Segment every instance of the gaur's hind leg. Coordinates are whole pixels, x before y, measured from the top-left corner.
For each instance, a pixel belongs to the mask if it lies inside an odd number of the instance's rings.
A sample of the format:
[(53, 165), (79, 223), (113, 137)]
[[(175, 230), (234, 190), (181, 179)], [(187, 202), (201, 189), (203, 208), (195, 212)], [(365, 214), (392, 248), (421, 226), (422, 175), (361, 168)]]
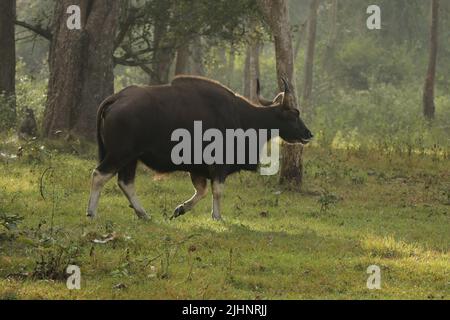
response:
[(224, 182), (220, 180), (213, 180), (211, 181), (213, 196), (213, 203), (212, 216), (213, 220), (218, 221), (222, 221), (221, 212), (221, 201), (224, 188)]
[(108, 157), (106, 157), (104, 161), (93, 171), (92, 175), (92, 179), (90, 197), (87, 212), (87, 216), (94, 219), (97, 214), (97, 210), (100, 196), (102, 190), (105, 184), (115, 175), (117, 171), (114, 166), (109, 163)]
[(131, 207), (134, 209), (136, 214), (140, 219), (147, 220), (149, 219), (149, 217), (145, 210), (141, 205), (137, 197), (134, 184), (137, 164), (137, 160), (134, 160), (118, 171), (118, 184), (120, 188), (129, 201)]
[(207, 179), (191, 173), (191, 180), (194, 186), (195, 190), (195, 194), (188, 200), (182, 204), (179, 205), (175, 210), (172, 218), (176, 218), (184, 214), (193, 209), (194, 206), (202, 199), (206, 196), (207, 192)]

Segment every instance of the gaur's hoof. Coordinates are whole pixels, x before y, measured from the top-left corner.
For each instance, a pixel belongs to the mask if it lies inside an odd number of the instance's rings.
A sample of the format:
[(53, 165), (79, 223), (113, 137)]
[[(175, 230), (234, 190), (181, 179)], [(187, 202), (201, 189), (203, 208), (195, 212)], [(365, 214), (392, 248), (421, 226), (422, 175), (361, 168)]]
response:
[(185, 214), (186, 212), (184, 206), (185, 205), (179, 205), (174, 211), (174, 212), (171, 218), (169, 219), (172, 220), (181, 216)]

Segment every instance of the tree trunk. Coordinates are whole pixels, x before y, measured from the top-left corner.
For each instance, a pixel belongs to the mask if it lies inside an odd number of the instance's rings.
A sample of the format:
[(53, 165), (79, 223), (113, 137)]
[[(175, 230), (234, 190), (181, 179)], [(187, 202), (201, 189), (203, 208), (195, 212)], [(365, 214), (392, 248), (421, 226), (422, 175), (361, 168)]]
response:
[(167, 50), (160, 50), (156, 55), (156, 60), (153, 64), (153, 75), (151, 78), (151, 84), (157, 85), (160, 84), (167, 84), (169, 81), (169, 77), (171, 68), (174, 58), (173, 53)]
[(15, 0), (1, 0), (0, 3), (0, 95), (3, 94), (9, 99), (11, 99), (11, 109), (7, 111), (2, 109), (1, 113), (6, 112), (11, 116), (10, 120), (14, 121), (16, 112), (15, 109), (15, 68), (16, 64), (15, 49), (15, 31), (14, 26), (16, 6)]
[(195, 75), (200, 76), (204, 76), (206, 72), (205, 70), (204, 61), (204, 50), (201, 37), (196, 37), (193, 42), (192, 57), (193, 62), (192, 69), (192, 74)]
[(249, 89), (250, 73), (250, 59), (249, 48), (247, 47), (245, 59), (243, 79), (244, 79), (243, 88), (243, 96), (248, 97), (250, 93)]
[(429, 60), (428, 69), (426, 78), (425, 82), (423, 98), (423, 110), (424, 116), (428, 119), (433, 119), (435, 115), (434, 90), (435, 84), (436, 67), (438, 48), (438, 35), (439, 13), (439, 0), (432, 0), (431, 5), (431, 18)]
[(259, 60), (260, 46), (259, 41), (253, 40), (249, 45), (247, 49), (247, 53), (244, 80), (245, 81), (244, 86), (244, 96), (250, 99), (251, 101), (256, 102), (258, 101), (256, 85), (258, 79), (260, 75)]
[(333, 71), (335, 56), (337, 37), (338, 25), (338, 0), (331, 0), (332, 4), (331, 3), (330, 18), (330, 26), (328, 43), (327, 43), (325, 51), (325, 58), (324, 60), (325, 68), (329, 74)]
[(302, 24), (301, 24), (299, 29), (295, 46), (294, 55), (294, 61), (296, 60), (300, 51), (301, 46), (304, 38), (304, 35), (308, 21), (306, 21)]
[[(275, 40), (276, 62), (277, 73), (280, 91), (284, 90), (281, 77), (285, 77), (291, 82), (295, 97), (296, 87), (294, 73), (294, 57), (288, 8), (288, 0), (259, 0), (259, 4), (272, 31)], [(301, 188), (303, 176), (303, 164), (302, 160), (303, 152), (303, 145), (284, 144), (282, 150), (280, 167), (280, 183), (284, 184), (287, 183), (291, 184), (297, 189)]]
[(302, 105), (305, 110), (310, 111), (312, 108), (312, 102), (313, 76), (313, 72), (315, 52), (316, 39), (317, 19), (317, 15), (319, 0), (312, 0), (311, 2), (308, 23), (308, 44), (305, 62), (305, 74), (303, 90), (302, 101)]
[(165, 46), (167, 46), (165, 42), (166, 40), (168, 29), (169, 10), (171, 5), (169, 1), (161, 2), (159, 9), (161, 14), (157, 18), (155, 22), (154, 31), (154, 39), (153, 66), (153, 73), (150, 80), (150, 84), (158, 85), (159, 84), (165, 84), (169, 82), (169, 78), (170, 68), (172, 64), (174, 57), (174, 52), (170, 49)]
[[(120, 1), (92, 0), (63, 0), (56, 2), (54, 14), (53, 29), (53, 36), (49, 56), (50, 75), (48, 89), (48, 98), (44, 122), (44, 134), (48, 137), (55, 137), (59, 131), (67, 135), (73, 134), (91, 140), (95, 140), (96, 124), (96, 113), (99, 105), (103, 100), (114, 92), (113, 55), (116, 31), (120, 9)], [(81, 9), (82, 30), (69, 30), (66, 24), (69, 16), (66, 11), (70, 5), (78, 5)]]
[(235, 50), (233, 44), (232, 44), (230, 49), (227, 67), (227, 86), (231, 87), (232, 83), (233, 83), (235, 67), (235, 57), (236, 55)]
[(188, 74), (189, 74), (189, 63), (190, 53), (189, 44), (186, 44), (177, 49), (177, 54), (175, 71), (175, 75)]

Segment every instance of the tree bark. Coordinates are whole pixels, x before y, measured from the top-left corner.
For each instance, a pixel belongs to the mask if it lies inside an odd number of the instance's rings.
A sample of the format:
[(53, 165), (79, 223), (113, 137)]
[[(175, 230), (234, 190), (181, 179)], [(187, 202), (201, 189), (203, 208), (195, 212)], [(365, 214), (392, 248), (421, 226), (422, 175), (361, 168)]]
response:
[(431, 0), (431, 18), (430, 37), (429, 60), (428, 69), (427, 73), (424, 87), (423, 102), (423, 110), (424, 116), (428, 119), (433, 119), (435, 116), (435, 109), (434, 96), (435, 80), (437, 59), (438, 47), (438, 35), (439, 13), (439, 0)]
[(165, 84), (169, 82), (169, 78), (170, 68), (174, 59), (174, 53), (171, 49), (167, 48), (166, 39), (168, 30), (169, 10), (171, 5), (170, 1), (163, 1), (158, 6), (158, 15), (156, 18), (154, 29), (154, 36), (153, 71), (150, 81), (150, 84), (158, 85), (159, 84)]
[[(115, 38), (120, 8), (120, 1), (94, 0), (64, 0), (56, 2), (52, 32), (53, 36), (50, 49), (49, 58), (50, 75), (48, 89), (48, 97), (43, 130), (46, 137), (56, 137), (60, 131), (67, 136), (73, 134), (91, 140), (95, 140), (96, 124), (96, 114), (98, 106), (103, 100), (114, 92), (113, 58)], [(81, 9), (82, 30), (70, 30), (67, 26), (67, 20), (69, 16), (66, 11), (70, 5), (78, 5)]]
[(235, 60), (236, 54), (234, 46), (232, 44), (230, 49), (227, 66), (227, 86), (231, 87), (232, 82), (233, 83), (235, 67)]
[(193, 62), (192, 69), (192, 75), (203, 76), (206, 74), (204, 63), (204, 50), (202, 41), (201, 37), (196, 37), (193, 42), (192, 57)]
[[(288, 8), (288, 0), (259, 0), (259, 3), (266, 20), (270, 27), (274, 36), (276, 56), (276, 67), (280, 91), (284, 90), (281, 78), (286, 77), (290, 82), (297, 101), (296, 104), (298, 107), (298, 98), (295, 93), (297, 89), (294, 74), (294, 55), (292, 42), (291, 29)], [(301, 188), (303, 177), (303, 145), (284, 144), (282, 148), (280, 168), (280, 184), (290, 184), (297, 189)]]
[(177, 49), (177, 54), (175, 71), (175, 75), (188, 74), (189, 74), (189, 65), (190, 51), (189, 44), (186, 44)]
[(0, 3), (0, 95), (3, 94), (9, 99), (11, 99), (11, 110), (8, 110), (11, 115), (14, 122), (16, 113), (15, 108), (15, 70), (16, 64), (15, 41), (15, 32), (14, 25), (16, 10), (16, 4), (15, 0), (1, 0)]
[(311, 2), (308, 23), (308, 44), (305, 62), (305, 74), (303, 90), (302, 101), (302, 105), (305, 110), (310, 111), (312, 108), (312, 102), (313, 76), (313, 72), (315, 52), (316, 39), (317, 19), (317, 12), (319, 4), (319, 0), (312, 0)]
[(258, 101), (257, 92), (256, 86), (257, 80), (260, 76), (259, 59), (260, 49), (260, 45), (258, 41), (254, 39), (249, 45), (247, 49), (247, 53), (244, 80), (244, 96), (250, 99), (251, 101), (256, 102)]
[(338, 0), (331, 0), (332, 4), (331, 3), (330, 18), (330, 26), (328, 43), (327, 43), (325, 51), (325, 57), (324, 62), (326, 71), (330, 74), (333, 70), (334, 60), (335, 56), (338, 31)]
[(300, 27), (298, 31), (297, 39), (295, 44), (294, 55), (294, 61), (296, 60), (300, 51), (301, 46), (303, 42), (304, 36), (305, 31), (308, 23), (308, 21), (305, 21), (304, 23), (300, 25)]

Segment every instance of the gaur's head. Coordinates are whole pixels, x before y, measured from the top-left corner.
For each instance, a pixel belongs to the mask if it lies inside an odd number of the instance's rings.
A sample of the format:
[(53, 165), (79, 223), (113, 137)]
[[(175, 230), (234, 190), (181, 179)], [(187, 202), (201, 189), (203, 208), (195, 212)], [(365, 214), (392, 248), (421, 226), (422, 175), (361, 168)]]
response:
[(257, 82), (257, 93), (260, 104), (266, 107), (276, 108), (277, 112), (277, 116), (279, 123), (280, 137), (288, 143), (298, 143), (307, 144), (313, 139), (313, 135), (300, 117), (300, 112), (297, 105), (295, 97), (287, 80), (283, 78), (282, 79), (284, 86), (284, 92), (279, 93), (272, 101), (263, 98), (260, 93), (260, 84), (258, 79)]

